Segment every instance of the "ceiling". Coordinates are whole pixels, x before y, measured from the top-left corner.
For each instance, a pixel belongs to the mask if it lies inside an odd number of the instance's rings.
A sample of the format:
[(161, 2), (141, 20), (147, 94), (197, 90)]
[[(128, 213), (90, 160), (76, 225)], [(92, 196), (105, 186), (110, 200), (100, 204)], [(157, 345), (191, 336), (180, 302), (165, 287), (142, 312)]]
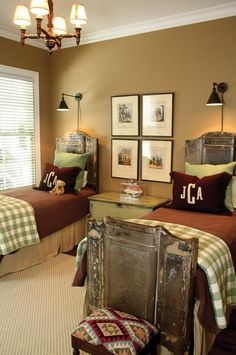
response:
[[(81, 44), (89, 43), (121, 37), (189, 24), (212, 20), (236, 15), (236, 1), (224, 0), (123, 0), (81, 0), (85, 6), (88, 19), (88, 23), (82, 27)], [(1, 1), (0, 24), (0, 36), (19, 41), (19, 29), (12, 21), (16, 4), (30, 5), (30, 0), (5, 0)], [(65, 16), (67, 23), (67, 28), (69, 32), (73, 32), (73, 26), (69, 21), (70, 11), (72, 4), (78, 2), (77, 0), (54, 0), (54, 16)], [(28, 45), (29, 44), (46, 49), (42, 41), (27, 40)], [(74, 40), (69, 39), (63, 41), (63, 47), (69, 47), (74, 45)], [(26, 31), (29, 33), (35, 33), (35, 27), (32, 14), (31, 18), (33, 25)], [(46, 27), (46, 20), (43, 20), (43, 27)]]

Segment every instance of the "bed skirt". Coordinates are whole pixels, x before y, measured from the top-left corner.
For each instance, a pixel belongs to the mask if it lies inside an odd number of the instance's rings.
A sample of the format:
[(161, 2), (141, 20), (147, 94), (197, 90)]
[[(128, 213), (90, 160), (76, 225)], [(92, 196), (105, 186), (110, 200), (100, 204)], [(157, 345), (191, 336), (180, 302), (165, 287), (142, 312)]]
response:
[(83, 218), (59, 231), (54, 233), (49, 236), (43, 238), (39, 244), (28, 246), (20, 249), (14, 253), (6, 255), (0, 263), (0, 277), (1, 277), (9, 273), (17, 272), (41, 263), (53, 257), (62, 252), (66, 252), (72, 250), (75, 245), (78, 245), (81, 240), (85, 237), (87, 229), (87, 222), (88, 216), (83, 217)]

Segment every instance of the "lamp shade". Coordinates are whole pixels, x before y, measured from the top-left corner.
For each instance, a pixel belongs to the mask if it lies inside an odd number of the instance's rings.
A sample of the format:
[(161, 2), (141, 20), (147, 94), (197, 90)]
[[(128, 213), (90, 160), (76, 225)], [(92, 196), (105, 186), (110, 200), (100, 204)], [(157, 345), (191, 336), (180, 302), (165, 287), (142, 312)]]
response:
[(23, 5), (17, 5), (15, 11), (13, 21), (17, 26), (18, 24), (21, 28), (25, 28), (30, 25), (31, 25), (31, 21), (28, 7)]
[(220, 98), (216, 90), (217, 86), (217, 84), (215, 83), (213, 83), (213, 90), (206, 104), (208, 106), (222, 106), (223, 104), (222, 100)]
[(58, 108), (57, 111), (68, 111), (69, 109), (64, 99), (64, 97), (62, 94), (62, 99)]
[(49, 10), (48, 1), (46, 0), (32, 0), (31, 2), (30, 11), (38, 17), (40, 18), (44, 15), (45, 15), (49, 14)]
[(75, 25), (75, 28), (80, 28), (81, 26), (82, 25), (87, 23), (87, 17), (86, 13), (85, 8), (83, 5), (79, 4), (74, 4), (72, 7), (71, 11), (70, 22)]
[(53, 20), (53, 32), (57, 35), (62, 35), (67, 33), (66, 24), (66, 22), (64, 18), (62, 17), (55, 17)]

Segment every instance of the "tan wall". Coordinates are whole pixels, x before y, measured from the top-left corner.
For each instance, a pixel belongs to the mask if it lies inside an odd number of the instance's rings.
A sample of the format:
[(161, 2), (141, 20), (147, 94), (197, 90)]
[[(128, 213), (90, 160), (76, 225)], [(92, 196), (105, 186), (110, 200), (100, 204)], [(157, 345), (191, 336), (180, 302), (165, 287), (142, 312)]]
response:
[[(111, 178), (111, 153), (110, 149), (111, 137), (111, 114), (110, 99), (112, 95), (175, 92), (174, 115), (174, 136), (173, 169), (183, 171), (184, 163), (184, 139), (194, 138), (206, 132), (220, 129), (220, 108), (206, 107), (205, 104), (210, 94), (213, 81), (219, 82), (224, 81), (228, 83), (229, 89), (225, 95), (224, 118), (224, 130), (236, 131), (236, 78), (235, 74), (236, 52), (236, 17), (186, 26), (92, 44), (62, 50), (61, 54), (54, 54), (50, 57), (43, 51), (31, 47), (22, 49), (19, 44), (11, 41), (0, 39), (0, 63), (18, 66), (40, 71), (41, 107), (41, 137), (44, 162), (52, 157), (53, 153), (55, 137), (76, 128), (77, 110), (77, 102), (72, 98), (65, 99), (70, 107), (70, 112), (56, 112), (62, 92), (70, 94), (80, 92), (84, 95), (81, 104), (81, 119), (80, 128), (93, 136), (99, 137), (100, 153), (100, 191), (119, 190), (120, 179)], [(171, 196), (171, 184), (147, 182), (147, 192), (151, 195)], [(51, 98), (48, 102), (48, 92)]]
[[(194, 138), (208, 131), (220, 130), (220, 122), (221, 112), (219, 107), (207, 107), (205, 104), (211, 92), (213, 82), (225, 81), (229, 86), (229, 90), (225, 95), (224, 118), (224, 130), (236, 131), (236, 78), (235, 74), (236, 56), (236, 17), (186, 26), (82, 46), (63, 50), (60, 55), (53, 55), (50, 59), (50, 70), (53, 96), (51, 101), (55, 135), (60, 135), (68, 130), (76, 128), (76, 116), (77, 102), (72, 98), (66, 98), (71, 110), (65, 113), (55, 111), (62, 91), (69, 94), (82, 93), (81, 110), (82, 116), (80, 128), (92, 135), (99, 137), (100, 149), (100, 191), (119, 190), (120, 179), (111, 178), (111, 152), (110, 148), (111, 136), (111, 115), (110, 98), (113, 95), (153, 93), (175, 92), (174, 115), (174, 136), (173, 169), (183, 171), (184, 163), (184, 139)], [(147, 182), (147, 192), (151, 195), (171, 196), (171, 185), (164, 183), (155, 183)]]
[[(52, 122), (50, 119), (49, 108), (49, 83), (48, 79), (49, 75), (49, 57), (46, 51), (27, 45), (23, 48), (21, 46), (18, 42), (9, 40), (4, 38), (0, 37), (0, 64), (7, 65), (24, 69), (31, 70), (39, 72), (40, 108), (40, 126), (41, 148), (41, 159), (42, 163), (48, 161), (52, 159), (52, 150), (50, 142), (53, 140), (52, 135), (52, 130), (51, 126)], [(42, 166), (43, 169), (43, 163)]]

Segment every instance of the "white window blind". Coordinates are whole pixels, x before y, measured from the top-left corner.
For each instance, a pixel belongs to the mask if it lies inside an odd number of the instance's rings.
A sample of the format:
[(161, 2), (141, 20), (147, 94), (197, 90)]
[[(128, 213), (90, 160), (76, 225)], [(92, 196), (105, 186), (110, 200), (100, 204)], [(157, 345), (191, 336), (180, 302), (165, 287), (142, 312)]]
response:
[(38, 174), (40, 170), (39, 137), (38, 110), (38, 73), (5, 66), (0, 66), (0, 190), (25, 186), (33, 186), (38, 180)]

